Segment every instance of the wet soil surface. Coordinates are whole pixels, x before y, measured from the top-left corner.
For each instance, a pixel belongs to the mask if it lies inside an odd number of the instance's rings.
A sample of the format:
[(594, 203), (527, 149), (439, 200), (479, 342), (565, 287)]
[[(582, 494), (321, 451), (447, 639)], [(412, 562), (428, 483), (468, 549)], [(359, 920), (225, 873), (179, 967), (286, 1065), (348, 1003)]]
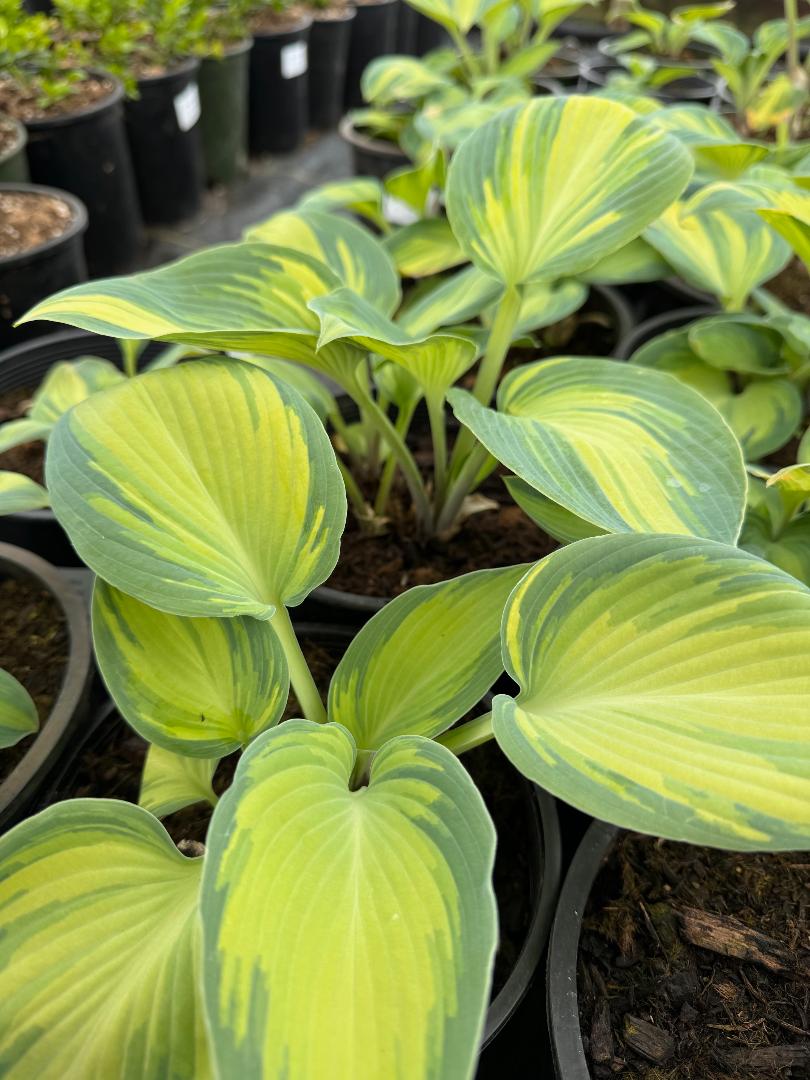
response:
[[(36, 704), (41, 729), (48, 720), (62, 684), (69, 651), (69, 636), (64, 612), (53, 595), (29, 578), (20, 579), (9, 577), (0, 580), (0, 667), (8, 671), (24, 686)], [(0, 750), (0, 781), (4, 780), (23, 757), (37, 737), (35, 732), (13, 746)]]
[(585, 914), (579, 961), (580, 1019), (593, 1080), (616, 1077), (650, 1080), (806, 1080), (810, 1075), (810, 857), (805, 853), (739, 854), (623, 834), (596, 882)]
[(0, 192), (0, 257), (10, 257), (36, 248), (64, 234), (69, 228), (73, 219), (73, 213), (69, 205), (60, 199), (38, 192)]
[[(528, 931), (532, 912), (528, 838), (532, 825), (532, 810), (526, 794), (527, 787), (493, 742), (463, 755), (462, 760), (481, 791), (499, 834), (494, 879), (498, 902), (501, 939), (495, 963), (493, 997), (503, 985), (515, 963)], [(79, 797), (117, 798), (137, 803), (142, 771), (148, 744), (113, 711), (105, 725), (92, 736), (51, 794), (50, 802)], [(344, 642), (302, 638), (301, 646), (325, 701), (329, 682), (350, 637)], [(204, 842), (212, 808), (200, 803), (164, 818), (164, 824), (175, 842)], [(221, 795), (230, 785), (240, 756), (234, 753), (220, 762), (214, 780), (215, 791)], [(283, 718), (301, 715), (293, 692)]]
[(24, 86), (9, 78), (0, 78), (0, 111), (23, 122), (69, 115), (80, 112), (108, 97), (113, 91), (115, 85), (111, 80), (91, 75), (74, 83), (69, 94), (58, 101), (47, 103), (36, 85)]
[[(45, 442), (35, 441), (17, 446), (0, 453), (0, 470), (18, 472), (30, 478), (40, 484), (44, 484)], [(35, 391), (30, 388), (17, 388), (0, 393), (0, 424), (26, 417), (31, 401)]]

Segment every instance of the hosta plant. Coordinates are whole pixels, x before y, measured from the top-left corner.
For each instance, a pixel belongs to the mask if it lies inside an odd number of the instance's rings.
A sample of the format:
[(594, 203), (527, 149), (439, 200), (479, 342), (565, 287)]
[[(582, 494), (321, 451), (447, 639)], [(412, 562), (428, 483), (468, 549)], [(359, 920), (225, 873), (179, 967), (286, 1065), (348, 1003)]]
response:
[[(668, 14), (646, 8), (637, 0), (619, 5), (621, 18), (634, 28), (627, 33), (607, 40), (604, 45), (605, 53), (617, 56), (639, 51), (664, 61), (681, 60), (688, 57), (690, 46), (696, 43), (700, 46), (715, 46), (718, 39), (722, 40), (732, 28), (715, 22), (734, 9), (734, 0), (704, 4), (677, 6)], [(619, 14), (614, 6), (614, 13)]]
[[(678, 141), (615, 102), (576, 97), (539, 100), (509, 111), (471, 135), (457, 151), (447, 176), (445, 249), (469, 264), (398, 314), (400, 284), (388, 248), (351, 221), (309, 210), (285, 214), (260, 230), (261, 238), (204, 252), (157, 271), (78, 287), (52, 297), (28, 314), (123, 337), (157, 339), (252, 354), (253, 361), (280, 356), (330, 376), (355, 400), (366, 437), (349, 444), (341, 467), (359, 519), (383, 517), (396, 472), (409, 492), (417, 533), (444, 535), (470, 507), (467, 498), (498, 461), (515, 476), (514, 491), (531, 491), (598, 530), (657, 530), (731, 540), (739, 525), (734, 507), (743, 483), (738, 445), (714, 409), (670, 377), (597, 358), (563, 357), (521, 366), (501, 379), (510, 343), (581, 304), (585, 286), (570, 280), (628, 245), (683, 189), (691, 172), (691, 158)], [(432, 470), (421, 471), (406, 438), (417, 403), (425, 401), (434, 448)], [(372, 473), (377, 488), (370, 497), (351, 470), (355, 464)], [(462, 426), (450, 450), (445, 419), (448, 404)], [(672, 499), (667, 484), (693, 494), (690, 499)], [(475, 367), (470, 391), (454, 385)]]
[(810, 584), (810, 437), (806, 431), (797, 448), (797, 463), (774, 471), (768, 471), (762, 468), (753, 470), (749, 492), (749, 502), (740, 542), (741, 547), (775, 564), (806, 584)]
[[(194, 1080), (211, 1075), (276, 1080), (468, 1079), (474, 1072), (498, 931), (491, 875), (496, 836), (464, 763), (465, 750), (493, 738), (521, 773), (592, 814), (665, 837), (739, 849), (790, 850), (810, 846), (810, 760), (806, 702), (810, 687), (810, 590), (783, 572), (728, 543), (689, 535), (623, 532), (581, 540), (533, 565), (483, 572), (411, 591), (386, 607), (357, 635), (333, 675), (325, 705), (306, 665), (287, 610), (327, 576), (337, 556), (347, 506), (336, 459), (318, 418), (293, 389), (254, 365), (218, 358), (143, 375), (86, 398), (60, 419), (50, 439), (46, 471), (55, 511), (79, 551), (99, 576), (93, 603), (93, 632), (100, 669), (125, 719), (151, 742), (141, 799), (159, 813), (202, 799), (216, 804), (206, 836), (183, 855), (152, 810), (109, 799), (81, 799), (55, 804), (0, 838), (0, 1059), (8, 1080), (93, 1076)], [(495, 698), (490, 713), (455, 725), (505, 665), (519, 689)], [(218, 801), (210, 786), (217, 758), (241, 751), (233, 783)], [(677, 517), (700, 494), (696, 485), (661, 483)], [(302, 715), (279, 723), (290, 680)], [(728, 490), (741, 514), (743, 492)]]
[[(16, 744), (22, 739), (36, 732), (39, 726), (39, 720), (36, 706), (25, 687), (8, 671), (0, 668), (0, 751)], [(0, 763), (2, 763), (2, 756), (0, 752)]]
[(632, 363), (669, 373), (700, 392), (721, 412), (741, 443), (747, 462), (757, 462), (785, 446), (798, 431), (805, 416), (810, 370), (810, 320), (801, 315), (784, 313), (771, 315), (718, 315), (695, 321), (682, 328), (666, 332), (643, 345), (631, 358)]

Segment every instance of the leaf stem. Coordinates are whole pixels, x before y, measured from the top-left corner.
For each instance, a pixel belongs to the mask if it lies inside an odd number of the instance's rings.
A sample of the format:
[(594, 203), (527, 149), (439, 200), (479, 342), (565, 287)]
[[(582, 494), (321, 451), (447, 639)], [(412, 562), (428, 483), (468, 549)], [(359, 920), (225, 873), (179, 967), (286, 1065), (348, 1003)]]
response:
[(480, 473), (485, 466), (489, 457), (489, 451), (480, 443), (473, 448), (448, 492), (447, 497), (436, 520), (436, 532), (440, 534), (452, 525), (466, 497), (473, 489)]
[(281, 643), (287, 662), (292, 686), (306, 719), (319, 723), (325, 723), (327, 719), (326, 710), (295, 633), (287, 608), (282, 604), (278, 604), (275, 613), (270, 621)]
[(491, 712), (475, 718), (439, 736), (436, 741), (449, 749), (458, 756), (465, 752), (490, 741), (493, 737), (492, 720)]
[[(384, 467), (374, 505), (375, 515), (382, 516), (385, 512), (392, 483), (395, 476), (398, 463), (394, 455), (389, 455)], [(397, 416), (395, 427), (400, 436), (404, 439), (409, 428), (417, 403), (415, 399), (406, 406), (400, 409)]]
[(445, 493), (447, 466), (447, 447), (445, 418), (443, 405), (444, 399), (443, 395), (429, 394), (426, 398), (434, 456), (434, 500), (437, 507), (442, 505)]

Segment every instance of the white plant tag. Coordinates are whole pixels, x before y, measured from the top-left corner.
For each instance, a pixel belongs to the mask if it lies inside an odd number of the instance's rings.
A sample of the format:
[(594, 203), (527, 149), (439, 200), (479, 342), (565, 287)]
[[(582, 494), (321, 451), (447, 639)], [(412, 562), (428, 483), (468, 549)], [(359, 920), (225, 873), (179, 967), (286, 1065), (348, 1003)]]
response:
[(179, 129), (184, 132), (188, 131), (196, 124), (200, 117), (201, 111), (199, 92), (196, 82), (192, 82), (174, 98), (174, 106)]
[(281, 65), (281, 74), (284, 79), (291, 79), (304, 74), (308, 67), (308, 57), (307, 42), (299, 41), (283, 46), (280, 53)]
[(383, 215), (389, 223), (399, 226), (403, 226), (412, 224), (419, 220), (419, 216), (413, 208), (403, 201), (391, 195), (386, 193), (383, 197), (382, 207)]

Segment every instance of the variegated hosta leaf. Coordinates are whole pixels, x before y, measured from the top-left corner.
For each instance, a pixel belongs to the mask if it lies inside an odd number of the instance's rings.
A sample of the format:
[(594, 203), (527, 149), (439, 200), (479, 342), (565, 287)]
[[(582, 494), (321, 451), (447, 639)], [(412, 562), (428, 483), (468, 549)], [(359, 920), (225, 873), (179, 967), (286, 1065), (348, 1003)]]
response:
[(374, 106), (379, 107), (404, 102), (419, 100), (432, 93), (452, 88), (454, 84), (449, 78), (414, 56), (389, 54), (377, 57), (364, 70), (361, 79), (361, 91), (364, 100)]
[(517, 476), (506, 476), (504, 482), (510, 494), (517, 504), (534, 522), (554, 539), (565, 544), (592, 536), (603, 535), (605, 531), (581, 518), (549, 499)]
[(693, 169), (688, 151), (674, 138), (614, 101), (574, 96), (538, 99), (503, 113), (471, 134), (455, 154), (448, 173), (446, 196), (447, 212), (455, 235), (473, 263), (508, 286), (581, 274), (634, 239), (684, 190)]
[(218, 803), (209, 830), (202, 900), (206, 1007), (218, 1075), (248, 1079), (288, 1076), (301, 1080), (465, 1080), (472, 1075), (483, 1021), (497, 931), (491, 881), (495, 834), (480, 797), (462, 765), (443, 746), (417, 737), (400, 737), (386, 744), (374, 758), (369, 785), (353, 792), (350, 782), (357, 752), (349, 732), (338, 725), (291, 720), (254, 742), (240, 762), (233, 785)]
[(98, 580), (93, 595), (93, 637), (97, 663), (108, 689), (121, 714), (145, 739), (175, 753), (202, 758), (220, 757), (247, 745), (252, 738), (279, 720), (287, 703), (289, 678), (285, 656), (272, 625), (250, 618), (184, 618), (159, 611)]
[(810, 271), (810, 196), (807, 192), (798, 193), (781, 192), (777, 199), (775, 207), (757, 211), (764, 221), (780, 234), (804, 263)]
[(30, 310), (21, 322), (46, 319), (125, 339), (154, 339), (180, 342), (209, 349), (240, 350), (277, 356), (315, 366), (343, 382), (352, 375), (363, 356), (346, 349), (316, 354), (317, 320), (307, 306), (309, 300), (341, 286), (340, 279), (326, 264), (305, 253), (254, 241), (209, 248), (157, 269), (122, 277), (94, 281), (59, 292)]
[(690, 346), (700, 358), (711, 366), (724, 370), (759, 375), (776, 375), (789, 373), (791, 369), (783, 356), (784, 336), (769, 322), (756, 316), (738, 315), (723, 315), (696, 321), (688, 329), (688, 338)]
[(395, 230), (386, 240), (386, 246), (400, 274), (405, 277), (418, 278), (437, 274), (467, 261), (466, 255), (462, 252), (446, 218), (427, 218)]
[(92, 357), (85, 357), (72, 361), (60, 362), (51, 368), (33, 399), (28, 415), (31, 420), (51, 425), (55, 424), (65, 412), (92, 394), (117, 384), (125, 379), (124, 373), (108, 360)]
[[(438, 189), (443, 189), (446, 176), (446, 165), (445, 154), (441, 147), (436, 147), (423, 161), (420, 153), (411, 156), (420, 162), (416, 165), (407, 165), (388, 173), (385, 179), (385, 190), (391, 198), (405, 204), (422, 217), (431, 209), (432, 195)], [(402, 138), (404, 144), (409, 129), (406, 128)], [(409, 152), (407, 146), (402, 147)]]
[(784, 446), (793, 436), (800, 422), (803, 410), (801, 396), (794, 383), (782, 378), (766, 378), (749, 382), (738, 391), (726, 369), (740, 371), (744, 373), (778, 371), (784, 366), (780, 350), (773, 351), (770, 337), (754, 335), (755, 328), (720, 317), (702, 321), (684, 329), (669, 332), (645, 344), (631, 357), (631, 363), (671, 374), (684, 384), (698, 391), (719, 410), (742, 445), (746, 461), (756, 461)]
[(0, 749), (14, 745), (24, 737), (33, 733), (38, 729), (39, 723), (36, 706), (27, 691), (15, 677), (4, 669), (0, 669)]
[(328, 718), (348, 728), (361, 750), (376, 750), (396, 735), (411, 734), (434, 738), (475, 706), (503, 669), (500, 648), (500, 623), (506, 598), (525, 571), (525, 566), (472, 572), (435, 585), (417, 587), (394, 599), (372, 618), (354, 638), (335, 671), (329, 690)]
[(54, 510), (83, 561), (106, 581), (147, 604), (178, 615), (215, 617), (245, 615), (268, 620), (282, 603), (292, 607), (329, 576), (337, 560), (346, 511), (345, 490), (328, 437), (317, 416), (292, 388), (251, 365), (234, 360), (204, 359), (188, 365), (147, 374), (84, 400), (57, 424), (49, 444), (46, 472)]
[(409, 5), (449, 30), (457, 30), (465, 36), (472, 27), (480, 23), (489, 10), (498, 4), (500, 0), (408, 0)]
[(740, 441), (747, 460), (757, 461), (781, 448), (793, 437), (801, 421), (803, 410), (802, 397), (795, 384), (785, 379), (768, 379), (750, 383), (740, 393), (732, 395), (717, 406)]
[(194, 758), (172, 752), (156, 745), (151, 745), (148, 750), (143, 770), (138, 804), (159, 818), (166, 816), (198, 802), (207, 802), (214, 807), (218, 801), (212, 787), (212, 781), (219, 758)]
[(729, 310), (742, 310), (754, 289), (777, 274), (790, 258), (790, 248), (754, 211), (741, 208), (735, 210), (717, 209), (684, 213), (685, 203), (678, 202), (669, 207), (644, 235), (681, 277), (689, 283), (714, 295)]
[(739, 444), (715, 410), (697, 393), (663, 374), (602, 359), (577, 357), (543, 361), (516, 368), (499, 386), (497, 412), (478, 403), (471, 394), (455, 389), (447, 396), (457, 416), (495, 457), (535, 489), (579, 517), (609, 532), (666, 532), (695, 535), (734, 542), (739, 532), (745, 501), (746, 480)]
[(448, 334), (430, 336), (419, 339), (411, 336), (368, 304), (362, 297), (345, 288), (312, 301), (311, 306), (321, 320), (321, 346), (346, 339), (406, 368), (422, 386), (427, 394), (440, 395), (473, 365), (477, 355), (476, 345), (465, 337)]
[(298, 201), (297, 208), (301, 210), (315, 210), (320, 211), (347, 210), (365, 218), (380, 227), (386, 226), (383, 210), (384, 187), (378, 178), (360, 176), (326, 183), (308, 192)]
[(776, 530), (766, 505), (748, 508), (739, 544), (741, 548), (772, 563), (805, 584), (810, 586), (810, 514), (801, 514)]
[(496, 279), (482, 272), (476, 266), (468, 266), (438, 281), (433, 287), (405, 305), (397, 317), (397, 322), (405, 332), (415, 337), (430, 334), (441, 328), (463, 322), (477, 315), (503, 293), (503, 287)]
[(385, 314), (391, 315), (400, 302), (400, 287), (396, 267), (382, 243), (366, 229), (347, 218), (334, 213), (309, 210), (291, 210), (278, 213), (262, 223), (250, 227), (245, 233), (245, 240), (264, 242), (304, 253), (327, 265), (344, 285), (359, 293)]
[(540, 786), (587, 812), (624, 827), (683, 841), (740, 849), (789, 849), (810, 847), (810, 665), (810, 591), (784, 573), (734, 547), (680, 536), (622, 536), (595, 537), (555, 552), (530, 571), (512, 595), (504, 619), (503, 635), (508, 670), (521, 688), (517, 698), (496, 697), (493, 710), (494, 732), (511, 762)]
[(556, 282), (540, 282), (529, 284), (523, 288), (520, 311), (514, 333), (515, 337), (547, 327), (564, 319), (580, 309), (587, 299), (589, 290), (583, 282), (573, 279), (563, 279)]
[(46, 439), (52, 428), (52, 424), (48, 422), (40, 422), (27, 418), (23, 418), (8, 421), (0, 425), (0, 453), (26, 443)]
[(0, 515), (27, 511), (45, 508), (50, 505), (49, 495), (45, 488), (25, 475), (10, 471), (0, 471)]
[(672, 269), (653, 247), (642, 238), (637, 237), (619, 250), (605, 257), (580, 277), (584, 282), (612, 285), (653, 282), (671, 276)]
[(293, 387), (316, 413), (323, 422), (338, 411), (336, 398), (323, 379), (318, 377), (315, 372), (294, 362), (274, 357), (258, 356), (239, 352), (239, 358), (260, 368)]
[(113, 1080), (205, 1080), (210, 1074), (201, 1004), (198, 1000), (198, 904), (202, 860), (182, 856), (158, 821), (145, 810), (127, 803), (108, 800), (82, 799), (59, 803), (15, 827), (0, 839), (0, 1070), (7, 1080), (82, 1080), (91, 1076)]
[(770, 477), (767, 483), (769, 487), (774, 486), (786, 492), (799, 494), (810, 499), (810, 464), (800, 463), (781, 469)]

